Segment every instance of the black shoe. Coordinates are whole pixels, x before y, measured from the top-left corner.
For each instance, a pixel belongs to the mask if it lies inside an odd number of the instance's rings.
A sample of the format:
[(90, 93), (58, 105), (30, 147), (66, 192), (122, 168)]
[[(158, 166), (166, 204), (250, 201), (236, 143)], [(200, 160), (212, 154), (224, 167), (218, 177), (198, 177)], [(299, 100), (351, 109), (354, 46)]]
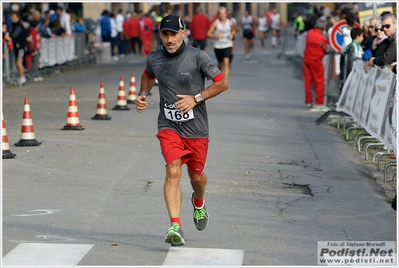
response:
[(204, 203), (203, 207), (199, 209), (195, 207), (194, 202), (194, 191), (192, 194), (191, 201), (194, 208), (194, 212), (193, 215), (195, 227), (200, 231), (205, 229), (208, 223), (209, 216), (208, 215), (205, 204)]

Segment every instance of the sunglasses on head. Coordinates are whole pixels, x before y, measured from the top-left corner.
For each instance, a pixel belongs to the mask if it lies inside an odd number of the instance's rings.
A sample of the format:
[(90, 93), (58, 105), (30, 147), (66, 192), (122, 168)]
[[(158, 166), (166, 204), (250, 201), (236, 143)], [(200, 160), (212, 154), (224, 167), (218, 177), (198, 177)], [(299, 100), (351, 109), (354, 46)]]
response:
[(382, 30), (384, 28), (385, 28), (389, 29), (391, 25), (389, 24), (384, 24), (386, 25), (381, 25)]

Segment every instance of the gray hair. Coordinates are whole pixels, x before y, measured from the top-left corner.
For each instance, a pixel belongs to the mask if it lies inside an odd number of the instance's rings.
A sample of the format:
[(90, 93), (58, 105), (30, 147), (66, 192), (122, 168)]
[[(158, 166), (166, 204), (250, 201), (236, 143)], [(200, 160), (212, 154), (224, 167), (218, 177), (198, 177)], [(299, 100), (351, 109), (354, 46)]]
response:
[(365, 19), (364, 17), (363, 23), (363, 27), (367, 27), (366, 28), (370, 26), (370, 22), (372, 17), (366, 17)]
[(197, 8), (197, 12), (200, 13), (204, 13), (204, 8), (202, 6), (198, 6)]
[(390, 18), (392, 21), (392, 23), (396, 23), (397, 21), (397, 19), (395, 15), (391, 13), (387, 14), (382, 17), (382, 20), (385, 20)]
[(374, 29), (380, 28), (382, 24), (382, 20), (381, 19), (377, 19), (374, 25)]
[(315, 26), (315, 28), (317, 28), (321, 30), (325, 30), (327, 25), (327, 21), (325, 19), (321, 18), (320, 18), (318, 19), (317, 20)]

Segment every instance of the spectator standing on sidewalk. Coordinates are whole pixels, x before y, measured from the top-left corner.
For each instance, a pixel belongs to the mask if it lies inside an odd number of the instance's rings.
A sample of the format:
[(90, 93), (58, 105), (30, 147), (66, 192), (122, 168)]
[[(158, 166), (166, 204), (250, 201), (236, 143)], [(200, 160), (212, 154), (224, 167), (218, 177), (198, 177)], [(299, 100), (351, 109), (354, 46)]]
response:
[(130, 12), (126, 12), (126, 18), (124, 22), (122, 27), (123, 29), (122, 36), (123, 34), (123, 54), (128, 55), (130, 52), (130, 22), (131, 16), (132, 16)]
[(202, 6), (198, 6), (197, 10), (197, 14), (194, 15), (191, 21), (190, 25), (190, 29), (191, 35), (193, 42), (192, 41), (192, 46), (198, 48), (198, 47), (202, 50), (206, 50), (207, 40), (207, 33), (209, 28), (211, 24), (210, 20), (206, 14), (205, 15), (204, 10)]
[(118, 48), (118, 53), (119, 57), (123, 56), (125, 52), (124, 48), (123, 31), (123, 24), (125, 20), (125, 18), (123, 14), (123, 10), (121, 7), (118, 11), (118, 14), (117, 14), (115, 19), (117, 27), (117, 40), (116, 40)]
[(153, 42), (152, 44), (153, 38), (154, 22), (149, 13), (146, 13), (143, 18), (143, 25), (144, 29), (142, 33), (142, 51), (143, 55), (149, 55), (152, 51)]
[(324, 70), (324, 66), (322, 61), (325, 54), (327, 54), (327, 47), (329, 44), (326, 38), (323, 33), (325, 29), (327, 24), (326, 20), (319, 18), (316, 22), (315, 28), (307, 32), (306, 41), (306, 45), (304, 53), (303, 66), (304, 81), (305, 91), (305, 102), (308, 108), (312, 107), (313, 100), (312, 87), (313, 82), (315, 86), (316, 96), (316, 109), (322, 108), (324, 103), (324, 89), (325, 83)]
[(78, 19), (77, 17), (77, 22), (74, 23), (74, 33), (78, 34), (81, 33), (86, 33), (87, 31), (86, 26), (85, 26), (83, 18), (79, 17)]
[(305, 26), (306, 16), (304, 13), (296, 12), (296, 15), (294, 14), (295, 19), (293, 23), (293, 27), (295, 34), (295, 41), (296, 39), (295, 47), (296, 55), (298, 55), (302, 58), (303, 58), (304, 48), (305, 50), (306, 39), (306, 35)]
[(141, 34), (142, 36), (141, 23), (139, 17), (139, 16), (136, 12), (132, 12), (132, 16), (128, 22), (127, 29), (128, 29), (128, 33), (127, 33), (129, 38), (132, 51), (134, 55), (139, 54), (141, 54)]
[(364, 33), (362, 29), (358, 28), (353, 28), (350, 33), (351, 35), (352, 41), (346, 48), (346, 53), (351, 53), (353, 54), (349, 57), (352, 58), (354, 62), (358, 60), (362, 60), (363, 48), (362, 50), (361, 42), (363, 41), (364, 37)]
[(375, 57), (370, 58), (368, 62), (369, 66), (373, 67), (375, 65), (382, 67), (386, 65), (391, 65), (392, 63), (397, 61), (397, 46), (396, 42), (397, 30), (397, 17), (393, 14), (389, 13), (382, 17), (382, 23), (381, 28), (390, 41), (389, 47), (387, 49), (382, 55)]
[(40, 52), (40, 46), (41, 38), (39, 32), (38, 26), (38, 22), (37, 20), (34, 20), (30, 21), (30, 27), (31, 25), (29, 36), (29, 44), (28, 44), (30, 52), (31, 62), (30, 74), (32, 75), (34, 82), (38, 82), (43, 81), (43, 77), (39, 76), (38, 69), (39, 58)]
[(111, 25), (111, 21), (109, 16), (109, 12), (108, 10), (104, 10), (98, 22), (101, 30), (101, 36), (102, 42), (111, 42), (111, 34), (112, 30)]
[(111, 55), (113, 59), (113, 60), (117, 61), (118, 59), (119, 58), (115, 56), (115, 48), (117, 41), (117, 33), (118, 35), (117, 25), (115, 20), (115, 16), (114, 13), (111, 12), (109, 16), (110, 16), (111, 28), (110, 42), (111, 44)]
[[(141, 79), (140, 93), (135, 102), (137, 112), (143, 112), (147, 106), (146, 98), (153, 86), (156, 78), (159, 80), (160, 108), (158, 119), (158, 132), (157, 136), (160, 142), (161, 150), (166, 163), (166, 174), (164, 186), (164, 197), (170, 220), (171, 225), (165, 236), (165, 242), (174, 246), (181, 246), (185, 244), (184, 236), (180, 217), (182, 201), (182, 194), (180, 183), (182, 172), (182, 165), (187, 164), (189, 177), (193, 190), (190, 200), (193, 206), (195, 227), (200, 231), (206, 228), (208, 221), (208, 215), (204, 198), (207, 181), (207, 177), (204, 171), (207, 155), (209, 139), (209, 131), (207, 111), (205, 101), (223, 92), (228, 86), (227, 82), (220, 70), (215, 66), (210, 58), (204, 51), (186, 45), (184, 41), (186, 31), (182, 19), (174, 15), (170, 15), (163, 18), (160, 25), (160, 33), (163, 44), (162, 48), (147, 57), (147, 64)], [(212, 79), (213, 83), (205, 88), (205, 78)]]
[(235, 28), (233, 24), (227, 17), (227, 9), (224, 7), (219, 7), (219, 13), (218, 18), (212, 23), (209, 29), (207, 34), (209, 38), (215, 38), (214, 47), (215, 54), (218, 61), (218, 67), (223, 73), (227, 81), (228, 80), (230, 69), (230, 57), (232, 46), (232, 40), (235, 35)]
[(20, 86), (24, 85), (27, 81), (24, 72), (23, 60), (28, 51), (28, 32), (22, 24), (21, 20), (20, 13), (15, 11), (11, 13), (12, 28), (8, 36), (5, 36), (6, 41), (12, 41), (14, 49), (15, 56), (17, 69), (18, 69), (19, 77), (18, 83)]
[(65, 31), (67, 35), (71, 35), (72, 34), (71, 23), (71, 17), (69, 13), (65, 12), (63, 8), (59, 6), (56, 8), (56, 12), (60, 21), (61, 26)]

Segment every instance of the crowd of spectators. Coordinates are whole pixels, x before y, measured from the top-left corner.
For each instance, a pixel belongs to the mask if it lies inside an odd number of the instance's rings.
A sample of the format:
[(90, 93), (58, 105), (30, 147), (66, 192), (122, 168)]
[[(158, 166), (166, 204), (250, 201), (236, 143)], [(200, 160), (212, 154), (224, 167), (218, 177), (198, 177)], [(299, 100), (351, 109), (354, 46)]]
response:
[[(397, 55), (396, 43), (397, 27), (396, 16), (389, 12), (384, 12), (378, 16), (373, 16), (363, 19), (362, 24), (362, 28), (358, 28), (359, 18), (357, 4), (351, 7), (344, 5), (333, 11), (326, 8), (319, 8), (312, 4), (309, 9), (301, 10), (295, 12), (293, 26), (297, 42), (296, 53), (302, 58), (304, 71), (305, 93), (305, 102), (308, 107), (313, 107), (310, 90), (312, 83), (316, 83), (316, 95), (320, 101), (316, 101), (316, 108), (323, 108), (323, 104), (321, 96), (324, 96), (324, 88), (325, 80), (324, 76), (320, 78), (321, 71), (313, 68), (309, 65), (309, 58), (316, 62), (321, 62), (327, 53), (335, 53), (334, 66), (335, 74), (341, 82), (341, 88), (355, 61), (363, 61), (366, 73), (372, 67), (376, 65), (380, 67), (391, 66), (392, 71), (396, 73), (396, 59)], [(346, 24), (342, 29), (343, 43), (339, 52), (334, 50), (331, 46), (326, 45), (333, 27), (339, 20), (346, 20)], [(313, 29), (317, 29), (319, 43), (315, 44), (313, 34), (309, 34)], [(325, 66), (320, 65), (324, 72)], [(317, 60), (313, 57), (318, 54)], [(320, 29), (320, 25), (326, 26)]]
[(43, 77), (39, 76), (38, 71), (38, 63), (39, 59), (41, 38), (54, 38), (60, 36), (68, 36), (77, 33), (88, 33), (82, 18), (78, 18), (71, 10), (65, 10), (60, 6), (53, 10), (44, 11), (42, 15), (40, 11), (33, 8), (25, 12), (19, 9), (19, 5), (11, 5), (12, 12), (6, 15), (3, 24), (3, 42), (7, 42), (8, 48), (14, 51), (15, 62), (19, 76), (18, 85), (24, 85), (27, 81), (25, 74), (26, 70), (31, 77), (33, 81), (38, 82), (43, 81)]

